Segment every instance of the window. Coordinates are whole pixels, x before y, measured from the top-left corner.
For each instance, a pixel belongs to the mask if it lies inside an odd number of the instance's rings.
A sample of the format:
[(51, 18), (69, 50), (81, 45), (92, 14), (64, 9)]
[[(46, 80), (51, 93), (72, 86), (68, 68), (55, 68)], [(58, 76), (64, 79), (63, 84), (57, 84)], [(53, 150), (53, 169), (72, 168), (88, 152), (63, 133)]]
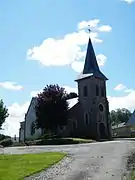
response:
[(97, 84), (96, 87), (96, 96), (99, 96), (99, 88)]
[(88, 95), (88, 90), (86, 85), (85, 84), (83, 91), (84, 98), (85, 97), (89, 96)]
[(36, 123), (32, 122), (31, 127), (31, 135), (34, 135), (35, 133), (35, 124)]
[(102, 104), (99, 104), (99, 109), (102, 113), (104, 110), (104, 108)]
[(89, 123), (89, 117), (87, 113), (86, 112), (84, 117), (85, 119), (85, 124), (88, 125)]

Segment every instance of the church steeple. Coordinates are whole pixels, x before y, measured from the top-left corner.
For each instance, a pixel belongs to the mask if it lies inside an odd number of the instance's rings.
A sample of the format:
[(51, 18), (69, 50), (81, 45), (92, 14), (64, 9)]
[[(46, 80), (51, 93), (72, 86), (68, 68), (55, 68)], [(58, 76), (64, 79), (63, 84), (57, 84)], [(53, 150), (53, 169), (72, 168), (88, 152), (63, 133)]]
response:
[(87, 50), (85, 61), (84, 67), (83, 71), (77, 80), (91, 76), (93, 76), (104, 80), (108, 80), (106, 76), (100, 71), (96, 58), (96, 57), (92, 44), (90, 37), (89, 40)]

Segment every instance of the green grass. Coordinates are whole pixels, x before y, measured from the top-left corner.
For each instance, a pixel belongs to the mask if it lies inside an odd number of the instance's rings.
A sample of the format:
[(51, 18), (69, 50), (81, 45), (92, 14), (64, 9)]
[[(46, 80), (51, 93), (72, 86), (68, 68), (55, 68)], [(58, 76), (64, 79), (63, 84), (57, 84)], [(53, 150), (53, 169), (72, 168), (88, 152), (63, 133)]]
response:
[(92, 139), (88, 139), (78, 138), (68, 138), (71, 139), (74, 141), (77, 141), (81, 143), (81, 142), (83, 143), (87, 142), (85, 143), (94, 142)]
[(0, 180), (21, 180), (25, 178), (23, 177), (29, 176), (42, 170), (47, 168), (51, 166), (60, 160), (66, 155), (65, 153), (51, 152), (46, 152), (48, 153), (32, 154), (14, 155), (0, 155)]
[(132, 172), (132, 180), (135, 180), (135, 168)]

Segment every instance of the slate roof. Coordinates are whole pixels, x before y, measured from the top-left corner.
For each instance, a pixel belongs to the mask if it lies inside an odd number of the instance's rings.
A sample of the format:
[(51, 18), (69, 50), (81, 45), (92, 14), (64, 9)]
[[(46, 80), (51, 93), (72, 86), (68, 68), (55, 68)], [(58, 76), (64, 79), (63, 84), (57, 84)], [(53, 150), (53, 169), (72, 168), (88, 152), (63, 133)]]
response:
[(37, 98), (36, 97), (32, 97), (30, 104), (27, 111), (25, 115), (25, 119), (28, 114), (32, 105), (34, 108), (37, 102)]
[(135, 109), (134, 111), (126, 124), (127, 125), (135, 125)]
[(69, 103), (69, 109), (71, 109), (76, 103), (77, 105), (78, 99), (78, 97), (75, 98), (73, 98), (66, 101)]
[(103, 79), (104, 80), (108, 80), (108, 78), (100, 71), (97, 61), (96, 57), (92, 44), (90, 37), (89, 40), (87, 50), (85, 61), (83, 72), (80, 75), (76, 80), (77, 81), (81, 79), (86, 78), (90, 76), (92, 76)]

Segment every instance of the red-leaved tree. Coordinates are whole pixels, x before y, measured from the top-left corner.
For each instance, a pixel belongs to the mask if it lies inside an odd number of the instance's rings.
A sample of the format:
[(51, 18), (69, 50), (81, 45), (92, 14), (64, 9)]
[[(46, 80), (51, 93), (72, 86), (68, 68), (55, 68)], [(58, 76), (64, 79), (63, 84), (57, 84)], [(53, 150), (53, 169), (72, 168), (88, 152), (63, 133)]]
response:
[(57, 127), (62, 125), (66, 125), (67, 124), (68, 116), (68, 111), (67, 94), (64, 88), (59, 86), (60, 85), (47, 85), (43, 90), (42, 92), (38, 94), (37, 101), (36, 110), (36, 114), (37, 118), (36, 123), (37, 128), (45, 129), (50, 131), (52, 132), (56, 132)]

